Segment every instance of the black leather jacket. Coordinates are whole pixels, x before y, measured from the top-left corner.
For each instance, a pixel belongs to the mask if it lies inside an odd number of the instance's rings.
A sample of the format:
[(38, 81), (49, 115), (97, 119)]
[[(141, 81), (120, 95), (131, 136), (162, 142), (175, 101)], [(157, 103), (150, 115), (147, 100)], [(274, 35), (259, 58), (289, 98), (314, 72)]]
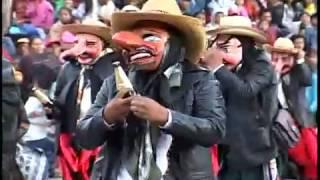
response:
[[(173, 141), (172, 148), (169, 154), (169, 162), (171, 169), (169, 167), (169, 175), (163, 179), (194, 180), (198, 179), (205, 180), (214, 180), (211, 162), (211, 154), (210, 147), (215, 144), (223, 138), (225, 133), (225, 110), (224, 101), (219, 87), (219, 83), (209, 71), (200, 70), (195, 66), (185, 62), (183, 69), (183, 73), (182, 86), (188, 87), (185, 92), (179, 92), (180, 88), (172, 97), (174, 97), (173, 106), (176, 109), (171, 109), (172, 115), (172, 123), (170, 127), (164, 131), (173, 136)], [(112, 76), (106, 80), (96, 98), (96, 101), (87, 114), (78, 124), (76, 133), (82, 147), (88, 149), (92, 149), (97, 147), (103, 145), (103, 149), (96, 161), (91, 179), (94, 180), (116, 180), (118, 169), (115, 164), (120, 160), (121, 137), (123, 130), (120, 125), (110, 130), (105, 124), (102, 116), (104, 107), (116, 94), (116, 90), (114, 76)]]

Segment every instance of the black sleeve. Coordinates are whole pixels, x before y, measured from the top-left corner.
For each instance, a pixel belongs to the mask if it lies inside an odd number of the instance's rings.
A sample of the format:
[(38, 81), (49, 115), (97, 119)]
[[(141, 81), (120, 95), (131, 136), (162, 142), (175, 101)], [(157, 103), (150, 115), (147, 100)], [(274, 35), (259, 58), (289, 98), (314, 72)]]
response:
[(272, 67), (270, 63), (266, 60), (262, 59), (257, 59), (252, 66), (246, 76), (240, 78), (239, 76), (234, 73), (230, 72), (227, 68), (223, 67), (218, 70), (215, 74), (217, 78), (225, 89), (227, 89), (227, 91), (231, 91), (236, 94), (240, 97), (244, 97), (248, 98), (255, 97), (262, 89), (266, 87), (272, 83), (273, 75), (274, 72)]
[(299, 80), (299, 84), (304, 87), (311, 86), (312, 84), (312, 71), (310, 66), (305, 63), (301, 63), (303, 64), (296, 64), (293, 70), (293, 71), (298, 79)]
[(212, 145), (217, 143), (223, 138), (225, 134), (226, 112), (224, 100), (221, 92), (219, 82), (215, 79), (211, 79), (207, 81), (203, 80), (195, 90), (194, 100), (192, 105), (193, 109), (192, 115), (188, 115), (175, 111), (171, 110), (172, 116), (172, 123), (168, 128), (163, 130), (175, 136), (180, 137), (187, 139), (187, 141), (207, 147), (211, 147)]

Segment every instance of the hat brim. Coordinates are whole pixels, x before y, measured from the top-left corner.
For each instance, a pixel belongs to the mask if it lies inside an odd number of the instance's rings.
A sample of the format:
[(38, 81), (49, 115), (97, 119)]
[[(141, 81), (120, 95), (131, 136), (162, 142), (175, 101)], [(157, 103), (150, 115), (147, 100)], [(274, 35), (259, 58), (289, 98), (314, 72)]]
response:
[(49, 41), (46, 43), (46, 47), (50, 47), (54, 44), (59, 44), (60, 45), (61, 44), (59, 40), (52, 40), (54, 41)]
[(219, 34), (233, 35), (237, 35), (249, 37), (253, 38), (256, 42), (261, 43), (267, 43), (267, 39), (264, 33), (253, 28), (236, 26), (221, 26), (216, 29), (206, 33), (209, 34), (209, 33), (218, 35)]
[(174, 28), (183, 35), (184, 43), (186, 47), (186, 57), (190, 62), (195, 63), (199, 62), (200, 54), (205, 50), (206, 44), (206, 35), (204, 29), (199, 21), (195, 18), (187, 16), (181, 15), (164, 14), (158, 13), (134, 12), (117, 12), (112, 15), (111, 22), (112, 33), (114, 33), (125, 30), (128, 30), (134, 26), (137, 22), (142, 21), (151, 21), (160, 22), (168, 25), (169, 26)]
[(111, 40), (111, 29), (107, 27), (101, 27), (90, 25), (72, 24), (67, 24), (69, 25), (64, 25), (62, 29), (62, 33), (64, 31), (68, 31), (74, 34), (78, 34), (82, 33), (94, 35), (99, 37), (107, 44), (109, 44)]
[(271, 52), (285, 53), (294, 55), (298, 54), (299, 50), (298, 52), (298, 49), (292, 48), (294, 49), (277, 48), (272, 46), (268, 44), (267, 43), (264, 47), (268, 52), (273, 53)]

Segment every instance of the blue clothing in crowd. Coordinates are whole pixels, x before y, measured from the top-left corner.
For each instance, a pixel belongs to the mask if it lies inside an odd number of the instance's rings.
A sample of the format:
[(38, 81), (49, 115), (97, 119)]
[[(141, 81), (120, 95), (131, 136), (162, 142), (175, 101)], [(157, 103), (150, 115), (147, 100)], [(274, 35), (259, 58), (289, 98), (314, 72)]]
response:
[(305, 30), (305, 34), (306, 44), (307, 48), (314, 49), (314, 50), (317, 49), (317, 27), (311, 26), (312, 27), (307, 27)]
[[(212, 0), (191, 0), (190, 2), (190, 6), (187, 8), (186, 13), (189, 15), (193, 16), (200, 12), (204, 10), (207, 10), (209, 7), (208, 6), (211, 1)], [(182, 0), (177, 0), (177, 2), (179, 2)]]
[(307, 87), (306, 91), (306, 95), (309, 107), (309, 110), (314, 113), (317, 111), (317, 72), (313, 72), (312, 77), (312, 86), (308, 87)]

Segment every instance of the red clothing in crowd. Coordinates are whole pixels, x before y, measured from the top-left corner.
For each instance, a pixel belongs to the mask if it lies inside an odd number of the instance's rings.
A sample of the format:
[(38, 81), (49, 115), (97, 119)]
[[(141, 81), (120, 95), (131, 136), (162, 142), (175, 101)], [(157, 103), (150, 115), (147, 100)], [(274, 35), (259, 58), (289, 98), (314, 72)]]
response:
[(62, 133), (59, 138), (60, 140), (59, 139), (60, 144), (59, 144), (61, 152), (59, 154), (59, 165), (63, 175), (64, 179), (65, 180), (74, 180), (73, 178), (75, 173), (81, 174), (81, 177), (85, 180), (89, 180), (90, 176), (89, 171), (92, 164), (92, 160), (94, 160), (100, 151), (101, 148), (99, 147), (93, 150), (82, 150), (78, 153), (72, 145), (72, 138), (70, 134)]
[(2, 56), (6, 59), (12, 63), (14, 62), (14, 60), (11, 56), (6, 49), (2, 48)]
[(313, 180), (318, 180), (317, 173), (317, 129), (315, 128), (305, 128), (301, 129), (301, 136), (300, 140), (296, 145), (295, 147), (289, 149), (288, 151), (289, 155), (297, 164), (303, 168), (303, 171), (304, 179)]
[(218, 147), (219, 146), (216, 145), (212, 146), (211, 150), (212, 156), (212, 166), (214, 174), (217, 176), (220, 169), (219, 165), (218, 154)]

